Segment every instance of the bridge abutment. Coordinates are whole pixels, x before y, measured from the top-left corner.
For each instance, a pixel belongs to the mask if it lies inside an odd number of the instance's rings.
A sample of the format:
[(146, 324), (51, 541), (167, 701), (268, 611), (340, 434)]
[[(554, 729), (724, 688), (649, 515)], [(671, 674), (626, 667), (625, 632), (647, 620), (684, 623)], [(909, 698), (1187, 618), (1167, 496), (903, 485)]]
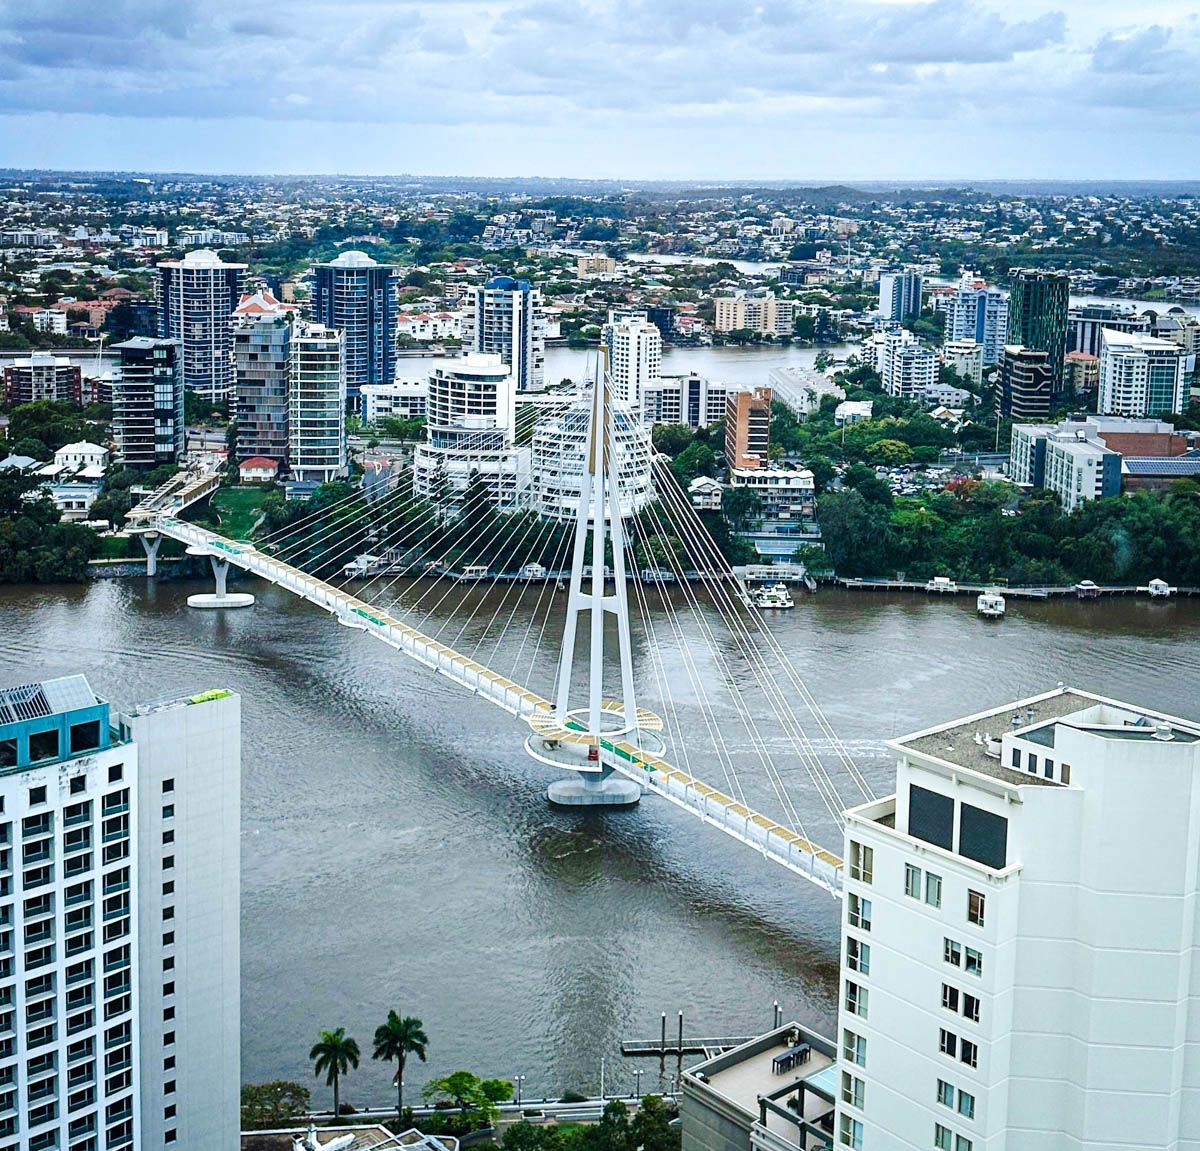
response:
[(203, 550), (198, 553), (189, 548), (189, 554), (208, 554), (214, 575), (216, 589), (214, 593), (205, 593), (195, 594), (188, 597), (188, 607), (200, 609), (239, 608), (253, 606), (256, 597), (249, 593), (228, 593), (227, 588), (227, 580), (229, 568), (229, 561)]

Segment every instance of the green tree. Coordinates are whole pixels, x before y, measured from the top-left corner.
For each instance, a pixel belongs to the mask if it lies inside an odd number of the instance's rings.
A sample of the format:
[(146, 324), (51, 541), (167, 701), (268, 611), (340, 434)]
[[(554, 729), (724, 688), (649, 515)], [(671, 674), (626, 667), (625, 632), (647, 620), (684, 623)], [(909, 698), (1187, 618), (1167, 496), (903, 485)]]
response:
[(753, 520), (762, 513), (762, 499), (758, 492), (746, 486), (731, 486), (726, 488), (722, 495), (722, 512), (735, 531), (744, 532)]
[(681, 1144), (681, 1131), (670, 1125), (677, 1113), (659, 1095), (647, 1095), (642, 1099), (638, 1110), (630, 1124), (630, 1145), (641, 1151), (679, 1151)]
[(830, 565), (842, 576), (879, 575), (889, 570), (891, 555), (889, 513), (885, 507), (868, 503), (858, 491), (828, 492), (818, 500), (818, 517)]
[(636, 1151), (637, 1145), (633, 1142), (627, 1107), (623, 1101), (613, 1099), (605, 1107), (600, 1120), (585, 1130), (583, 1138), (583, 1151)]
[(464, 1119), (475, 1126), (481, 1127), (489, 1124), (497, 1113), (497, 1104), (511, 1098), (514, 1087), (510, 1081), (495, 1079), (483, 1079), (467, 1070), (460, 1070), (426, 1083), (423, 1089), (423, 1095), (426, 1100), (448, 1099), (457, 1108)]
[(241, 1125), (243, 1129), (273, 1128), (282, 1126), (309, 1113), (311, 1106), (309, 1089), (293, 1082), (280, 1080), (261, 1084), (243, 1084), (241, 1090)]
[(693, 430), (687, 425), (679, 424), (661, 424), (653, 426), (652, 435), (653, 447), (658, 451), (673, 457), (678, 455), (692, 445), (694, 438)]
[(309, 1059), (313, 1061), (315, 1076), (319, 1077), (324, 1073), (326, 1084), (333, 1089), (333, 1112), (335, 1119), (340, 1115), (340, 1085), (342, 1077), (348, 1074), (351, 1069), (357, 1069), (360, 1061), (360, 1051), (356, 1040), (346, 1035), (344, 1027), (322, 1031), (318, 1042), (310, 1049)]
[(693, 443), (672, 460), (671, 467), (682, 487), (686, 488), (697, 476), (715, 476), (717, 468), (717, 461), (715, 453), (707, 444)]
[(428, 1039), (420, 1019), (408, 1016), (400, 1017), (395, 1010), (389, 1010), (386, 1022), (375, 1030), (373, 1059), (397, 1062), (395, 1081), (397, 1088), (397, 1115), (400, 1120), (403, 1113), (403, 1081), (407, 1057), (414, 1054), (421, 1062), (425, 1062)]
[(81, 581), (86, 577), (88, 561), (100, 553), (99, 539), (91, 529), (72, 523), (62, 523), (58, 508), (47, 498), (28, 499), (40, 488), (40, 478), (7, 471), (0, 473), (0, 583)]

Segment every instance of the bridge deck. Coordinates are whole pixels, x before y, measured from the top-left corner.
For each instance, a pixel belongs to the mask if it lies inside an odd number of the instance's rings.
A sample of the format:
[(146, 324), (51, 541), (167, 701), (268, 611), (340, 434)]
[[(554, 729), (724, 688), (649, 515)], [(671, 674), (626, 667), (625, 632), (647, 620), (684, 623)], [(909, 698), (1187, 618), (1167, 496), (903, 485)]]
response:
[[(202, 548), (240, 568), (281, 587), (334, 614), (346, 624), (362, 630), (520, 718), (554, 710), (551, 703), (543, 697), (415, 629), (381, 609), (291, 565), (257, 550), (252, 544), (233, 541), (167, 514), (143, 519), (138, 528), (157, 531), (191, 546)], [(842, 895), (842, 859), (765, 816), (751, 810), (724, 794), (627, 741), (600, 739), (602, 762), (637, 782), (645, 790), (657, 794), (833, 894)]]

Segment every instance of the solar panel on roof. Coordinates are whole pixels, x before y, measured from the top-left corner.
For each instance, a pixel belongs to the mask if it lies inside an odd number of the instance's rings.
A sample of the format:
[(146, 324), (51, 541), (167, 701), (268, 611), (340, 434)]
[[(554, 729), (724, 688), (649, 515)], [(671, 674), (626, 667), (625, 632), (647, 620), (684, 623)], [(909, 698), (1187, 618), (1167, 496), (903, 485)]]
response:
[(42, 689), (53, 711), (57, 713), (94, 706), (98, 702), (84, 675), (72, 675), (42, 682)]
[(1153, 458), (1149, 457), (1137, 458), (1126, 457), (1123, 462), (1127, 474), (1142, 475), (1172, 475), (1183, 476), (1200, 475), (1200, 458), (1181, 457), (1167, 458)]

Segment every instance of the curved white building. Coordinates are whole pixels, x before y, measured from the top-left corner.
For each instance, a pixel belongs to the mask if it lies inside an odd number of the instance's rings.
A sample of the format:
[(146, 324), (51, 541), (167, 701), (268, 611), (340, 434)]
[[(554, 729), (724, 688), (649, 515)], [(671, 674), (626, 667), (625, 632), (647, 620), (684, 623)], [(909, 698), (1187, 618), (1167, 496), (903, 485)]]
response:
[[(563, 521), (575, 520), (578, 505), (588, 434), (590, 399), (586, 394), (562, 415), (538, 422), (533, 438), (534, 507), (543, 517)], [(618, 467), (618, 491), (622, 518), (634, 516), (653, 499), (651, 432), (623, 405), (617, 404), (615, 438)]]
[(473, 473), (477, 473), (487, 487), (492, 503), (501, 511), (517, 511), (527, 506), (531, 480), (531, 449), (514, 445), (516, 381), (499, 354), (471, 353), (451, 367), (438, 368), (430, 375), (427, 402), (426, 442), (415, 450), (413, 470), (413, 494), (436, 503), (444, 513), (459, 505)]
[(215, 401), (229, 398), (234, 386), (233, 346), (230, 319), (241, 298), (247, 264), (225, 263), (214, 250), (198, 249), (180, 259), (158, 263), (157, 299), (160, 336), (178, 342), (181, 349), (180, 365), (184, 386), (205, 399)]

